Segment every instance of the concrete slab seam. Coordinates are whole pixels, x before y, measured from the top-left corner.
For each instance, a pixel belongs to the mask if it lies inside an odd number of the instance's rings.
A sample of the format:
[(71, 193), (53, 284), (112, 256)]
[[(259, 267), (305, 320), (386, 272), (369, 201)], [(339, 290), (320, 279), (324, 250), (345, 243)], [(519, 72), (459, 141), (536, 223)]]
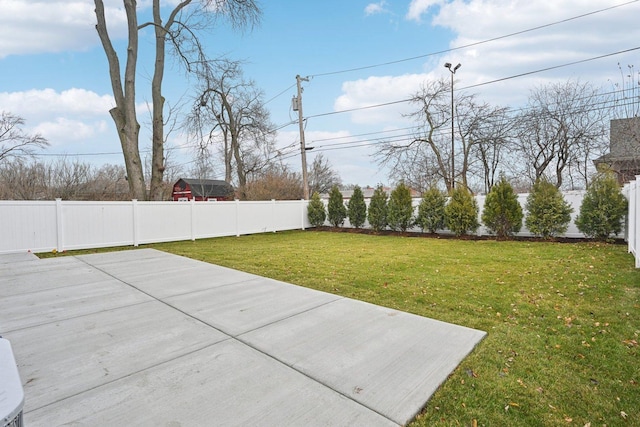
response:
[[(302, 375), (312, 381), (321, 385), (326, 388), (356, 404), (367, 409), (396, 424), (400, 425), (397, 421), (390, 418), (384, 414), (362, 403), (355, 400), (346, 394), (336, 390), (327, 384), (312, 377), (277, 358), (255, 347), (239, 338), (241, 334), (235, 337), (224, 332), (212, 325), (156, 297), (121, 279), (102, 269), (83, 260), (81, 260), (94, 268), (135, 289), (177, 311), (228, 336), (233, 339), (273, 360)], [(296, 316), (302, 313), (306, 313), (313, 310), (331, 303), (345, 299), (346, 298), (336, 295), (336, 299), (319, 305), (276, 321), (269, 323), (271, 325)], [(264, 325), (259, 328), (254, 328), (255, 331), (268, 325)], [(243, 334), (250, 332), (246, 330)]]
[(229, 337), (207, 345), (172, 358), (150, 365), (146, 367), (111, 380), (77, 392), (51, 402), (36, 408), (32, 408), (24, 413), (28, 413), (39, 410), (90, 391), (94, 390), (113, 383), (163, 365), (177, 360), (208, 348), (233, 339), (232, 337)]
[(100, 313), (108, 312), (114, 310), (146, 304), (152, 303), (155, 301), (142, 301), (134, 303), (122, 305), (88, 313), (80, 314), (79, 315), (62, 318), (54, 319), (50, 321), (26, 326), (8, 330), (4, 330), (3, 333), (7, 333), (25, 330), (32, 328), (40, 327), (45, 325), (76, 319), (93, 315)]
[(375, 413), (401, 427), (402, 424), (379, 411), (365, 404), (354, 399), (348, 395), (332, 387), (328, 384), (298, 369), (293, 365), (286, 362), (253, 346), (249, 343), (244, 341), (238, 337), (234, 337), (234, 339), (254, 350), (270, 358), (296, 372), (310, 380), (321, 385), (348, 400), (370, 411)]
[[(215, 289), (220, 289), (231, 286), (247, 283), (257, 279), (256, 277), (245, 280), (242, 280), (212, 287), (201, 289), (194, 290), (182, 293), (173, 294), (165, 298), (174, 298), (202, 292), (206, 292)], [(122, 280), (121, 278), (117, 280)], [(127, 282), (122, 282), (125, 283)]]
[(162, 304), (181, 313), (186, 316), (204, 325), (212, 328), (221, 333), (225, 335), (230, 336), (230, 335), (210, 324), (200, 319), (189, 313), (188, 313), (149, 293), (132, 284), (125, 281), (104, 270), (81, 259), (81, 261), (102, 272), (108, 275), (114, 279), (128, 286)]

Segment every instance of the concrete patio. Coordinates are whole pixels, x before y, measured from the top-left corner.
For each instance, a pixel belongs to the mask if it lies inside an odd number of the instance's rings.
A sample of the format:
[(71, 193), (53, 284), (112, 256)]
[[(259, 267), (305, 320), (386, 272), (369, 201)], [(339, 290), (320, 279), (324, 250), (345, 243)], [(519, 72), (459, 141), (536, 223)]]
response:
[(413, 419), (437, 388), (485, 336), (483, 332), (349, 299), (150, 249), (135, 250), (39, 260), (32, 254), (0, 255), (0, 334), (11, 341), (25, 393), (24, 420), (27, 426), (88, 425), (198, 426), (203, 425), (230, 426), (242, 425), (279, 426), (385, 426), (404, 425)]

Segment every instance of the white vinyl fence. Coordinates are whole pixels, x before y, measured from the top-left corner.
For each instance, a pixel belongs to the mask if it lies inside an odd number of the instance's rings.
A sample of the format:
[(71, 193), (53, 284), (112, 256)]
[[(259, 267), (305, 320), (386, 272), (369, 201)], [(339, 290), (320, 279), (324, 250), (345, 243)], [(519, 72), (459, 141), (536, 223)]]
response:
[(632, 181), (625, 185), (623, 191), (629, 202), (629, 209), (626, 236), (629, 252), (633, 254), (635, 258), (635, 267), (640, 269), (640, 176), (636, 176), (636, 180)]
[(58, 199), (54, 201), (0, 201), (0, 253), (61, 251), (68, 250), (145, 244), (150, 243), (239, 235), (307, 228), (309, 224), (307, 216), (307, 202), (303, 200), (292, 201), (168, 202), (143, 202), (137, 201), (107, 202), (65, 201)]
[[(307, 200), (282, 201), (174, 202), (141, 202), (137, 201), (109, 202), (63, 201), (58, 199), (54, 201), (0, 201), (0, 253), (61, 251), (68, 250), (145, 244), (150, 243), (250, 234), (309, 228), (310, 224), (307, 217)], [(625, 232), (629, 250), (636, 258), (636, 267), (640, 268), (640, 175), (636, 180), (626, 184), (623, 191), (629, 202), (628, 222)], [(573, 208), (572, 219), (577, 216), (584, 195), (584, 191), (571, 191), (562, 193)], [(572, 221), (564, 237), (584, 238)], [(476, 196), (481, 213), (484, 206), (485, 196)], [(526, 202), (527, 194), (519, 194), (519, 200), (523, 208)], [(531, 236), (530, 232), (523, 227), (519, 236)], [(481, 226), (477, 233), (484, 236), (489, 232)], [(413, 199), (414, 207), (418, 206), (420, 199)], [(343, 226), (350, 227), (348, 219)], [(410, 231), (421, 231), (416, 227)]]

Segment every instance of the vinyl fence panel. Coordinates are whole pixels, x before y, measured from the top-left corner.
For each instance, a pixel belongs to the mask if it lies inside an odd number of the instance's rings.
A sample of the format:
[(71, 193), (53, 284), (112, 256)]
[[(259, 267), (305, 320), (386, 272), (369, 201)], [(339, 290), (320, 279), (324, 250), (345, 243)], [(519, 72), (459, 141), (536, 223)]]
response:
[(57, 209), (55, 201), (1, 201), (0, 206), (0, 253), (7, 253), (24, 251), (41, 252), (51, 251), (56, 248), (58, 239), (57, 232)]

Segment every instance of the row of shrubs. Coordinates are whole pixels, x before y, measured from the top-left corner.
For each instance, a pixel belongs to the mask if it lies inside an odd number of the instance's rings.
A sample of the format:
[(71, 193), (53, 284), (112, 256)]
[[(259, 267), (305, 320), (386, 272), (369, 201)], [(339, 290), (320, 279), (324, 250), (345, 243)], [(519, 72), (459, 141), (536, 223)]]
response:
[[(356, 186), (352, 196), (346, 205), (337, 186), (332, 188), (326, 208), (318, 193), (314, 193), (308, 206), (308, 217), (312, 226), (323, 226), (326, 220), (334, 227), (341, 227), (347, 217), (352, 227), (360, 228), (368, 221), (371, 228), (376, 231), (389, 229), (403, 232), (414, 226), (419, 226), (423, 232), (435, 233), (445, 228), (459, 236), (475, 233), (480, 226), (478, 219), (479, 210), (476, 200), (468, 189), (458, 186), (448, 196), (437, 188), (432, 188), (425, 192), (415, 214), (410, 189), (402, 182), (391, 193), (389, 199), (381, 185), (376, 188), (367, 209), (362, 190)], [(573, 209), (554, 185), (545, 180), (540, 180), (535, 184), (526, 201), (525, 215), (511, 184), (502, 176), (487, 195), (481, 219), (487, 230), (499, 238), (506, 238), (519, 232), (524, 222), (528, 230), (535, 235), (545, 238), (551, 238), (565, 233), (571, 220)], [(620, 233), (627, 208), (627, 201), (622, 194), (614, 175), (603, 173), (595, 177), (585, 194), (575, 223), (578, 229), (588, 237), (604, 240)]]

